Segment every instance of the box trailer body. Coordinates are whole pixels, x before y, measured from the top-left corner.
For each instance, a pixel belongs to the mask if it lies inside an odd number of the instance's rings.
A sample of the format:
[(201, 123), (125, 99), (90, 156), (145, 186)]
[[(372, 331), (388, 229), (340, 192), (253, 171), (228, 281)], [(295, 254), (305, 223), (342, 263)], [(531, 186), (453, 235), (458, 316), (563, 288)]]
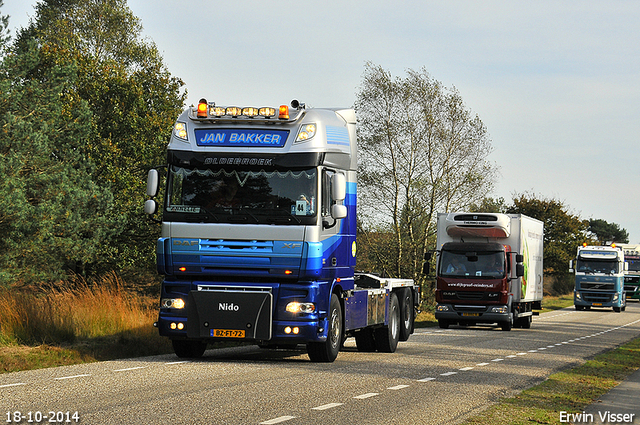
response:
[(445, 328), (452, 324), (468, 325), (479, 323), (498, 323), (505, 331), (515, 327), (530, 328), (535, 309), (540, 309), (543, 296), (543, 222), (520, 214), (476, 213), (455, 213), (440, 213), (437, 217), (436, 311), (435, 316), (441, 327)]
[[(394, 351), (398, 340), (406, 340), (412, 332), (419, 291), (411, 279), (388, 279), (369, 274), (356, 274), (356, 117), (353, 109), (331, 109), (307, 108), (298, 102), (276, 108), (224, 108), (202, 100), (197, 107), (187, 108), (177, 120), (167, 149), (167, 173), (162, 215), (162, 231), (157, 243), (157, 269), (164, 276), (157, 326), (161, 335), (170, 337), (177, 355), (184, 357), (201, 356), (208, 342), (220, 340), (251, 341), (263, 347), (289, 347), (305, 343), (312, 361), (333, 361), (346, 336), (355, 336), (359, 348)], [(145, 211), (153, 216), (158, 208), (159, 172), (150, 170)]]
[(611, 308), (618, 313), (626, 309), (626, 297), (624, 287), (626, 264), (623, 250), (614, 246), (582, 246), (577, 249), (577, 257), (570, 265), (575, 274), (574, 303), (576, 310), (589, 309), (593, 307), (600, 308)]

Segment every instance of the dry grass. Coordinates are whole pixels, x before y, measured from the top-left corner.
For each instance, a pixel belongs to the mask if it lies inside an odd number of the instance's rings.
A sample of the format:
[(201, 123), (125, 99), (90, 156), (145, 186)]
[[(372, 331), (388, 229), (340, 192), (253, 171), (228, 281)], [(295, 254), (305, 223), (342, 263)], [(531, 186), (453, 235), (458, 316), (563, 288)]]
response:
[[(55, 364), (65, 364), (119, 357), (153, 354), (170, 351), (170, 346), (166, 338), (160, 338), (157, 331), (152, 325), (157, 317), (157, 300), (125, 289), (123, 281), (113, 273), (95, 282), (89, 282), (79, 278), (44, 290), (27, 292), (13, 288), (0, 288), (0, 347), (5, 347), (0, 352), (0, 371), (18, 370), (28, 368), (27, 364), (34, 363), (33, 367), (44, 367)], [(42, 365), (38, 366), (39, 361), (33, 361), (38, 356), (43, 357)]]

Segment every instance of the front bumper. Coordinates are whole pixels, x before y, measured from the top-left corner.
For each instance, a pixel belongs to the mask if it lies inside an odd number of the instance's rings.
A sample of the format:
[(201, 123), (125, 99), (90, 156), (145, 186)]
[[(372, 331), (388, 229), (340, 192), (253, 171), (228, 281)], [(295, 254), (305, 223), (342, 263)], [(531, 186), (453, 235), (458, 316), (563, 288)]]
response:
[(452, 323), (499, 323), (509, 321), (510, 313), (508, 306), (504, 305), (476, 306), (445, 304), (437, 304), (435, 314), (437, 320), (443, 320)]

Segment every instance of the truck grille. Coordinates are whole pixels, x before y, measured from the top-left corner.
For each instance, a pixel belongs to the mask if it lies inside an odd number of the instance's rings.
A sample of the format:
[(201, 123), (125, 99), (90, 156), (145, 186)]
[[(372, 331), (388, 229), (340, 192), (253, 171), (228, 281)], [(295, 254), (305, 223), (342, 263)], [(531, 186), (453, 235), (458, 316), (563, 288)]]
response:
[(612, 291), (616, 288), (614, 283), (610, 283), (588, 282), (581, 282), (580, 286), (582, 290), (593, 290)]
[(457, 292), (457, 299), (464, 300), (482, 300), (484, 297), (484, 292), (472, 291), (466, 291), (464, 292), (461, 291)]
[(611, 302), (612, 298), (612, 294), (602, 293), (584, 293), (583, 291), (582, 296), (584, 300), (584, 301), (591, 302), (595, 302), (604, 303)]

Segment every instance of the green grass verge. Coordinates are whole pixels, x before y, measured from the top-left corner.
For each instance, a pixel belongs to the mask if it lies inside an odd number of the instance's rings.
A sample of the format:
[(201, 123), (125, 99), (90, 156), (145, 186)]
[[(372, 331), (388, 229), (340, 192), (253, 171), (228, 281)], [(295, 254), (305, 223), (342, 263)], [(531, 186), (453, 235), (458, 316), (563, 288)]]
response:
[(525, 390), (516, 396), (502, 399), (498, 404), (492, 406), (482, 413), (467, 420), (462, 424), (520, 425), (536, 423), (541, 424), (556, 424), (560, 422), (560, 412), (580, 413), (590, 404), (617, 385), (629, 375), (640, 368), (640, 337), (613, 350), (600, 354), (578, 367), (551, 375), (547, 380), (536, 386)]

